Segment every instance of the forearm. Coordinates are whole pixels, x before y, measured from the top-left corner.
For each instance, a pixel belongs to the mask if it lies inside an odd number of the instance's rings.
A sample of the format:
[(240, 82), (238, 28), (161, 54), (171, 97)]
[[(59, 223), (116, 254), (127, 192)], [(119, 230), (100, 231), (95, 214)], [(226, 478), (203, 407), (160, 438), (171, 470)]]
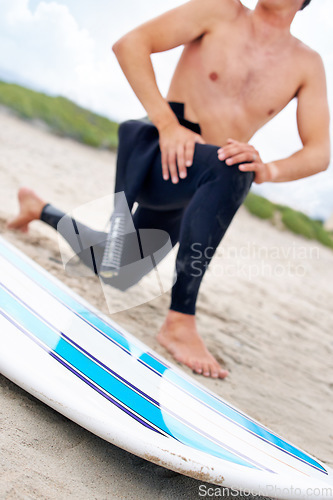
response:
[(322, 171), (326, 170), (329, 164), (330, 156), (329, 145), (325, 144), (320, 147), (318, 146), (314, 147), (306, 146), (302, 149), (289, 157), (285, 159), (274, 161), (266, 164), (267, 172), (267, 182), (287, 182), (311, 176)]
[(160, 129), (173, 123), (178, 123), (173, 112), (167, 102), (161, 94), (158, 88), (153, 67), (151, 60), (149, 47), (142, 38), (134, 33), (130, 33), (114, 44), (112, 48), (125, 75), (134, 92), (147, 112), (149, 117), (156, 127)]

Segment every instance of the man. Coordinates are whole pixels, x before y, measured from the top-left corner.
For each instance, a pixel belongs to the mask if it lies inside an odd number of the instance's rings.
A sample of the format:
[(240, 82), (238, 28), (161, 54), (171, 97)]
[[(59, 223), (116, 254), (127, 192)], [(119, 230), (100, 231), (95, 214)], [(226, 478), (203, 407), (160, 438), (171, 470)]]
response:
[[(227, 374), (208, 351), (197, 331), (195, 320), (195, 305), (202, 277), (213, 254), (203, 257), (199, 263), (202, 270), (199, 277), (191, 268), (193, 245), (199, 242), (202, 249), (216, 249), (232, 219), (245, 197), (253, 180), (257, 183), (291, 181), (315, 174), (326, 169), (330, 160), (329, 119), (324, 68), (320, 56), (290, 34), (290, 25), (297, 12), (307, 6), (311, 0), (259, 0), (253, 12), (244, 7), (239, 0), (193, 0), (133, 30), (118, 41), (113, 48), (126, 77), (148, 114), (151, 123), (128, 122), (121, 128), (118, 167), (118, 188), (123, 187), (127, 195), (124, 178), (131, 179), (143, 172), (131, 200), (140, 204), (134, 215), (135, 228), (159, 228), (169, 232), (172, 244), (180, 243), (176, 264), (177, 280), (172, 292), (171, 308), (157, 339), (176, 359), (204, 376), (224, 378)], [(282, 110), (295, 96), (298, 100), (297, 121), (303, 148), (290, 157), (264, 164), (256, 150), (248, 143), (254, 133)], [(63, 214), (56, 212), (30, 191), (20, 190), (21, 213), (9, 226), (13, 228), (26, 228), (31, 219), (40, 218), (55, 227)], [(184, 49), (173, 77), (166, 100), (159, 92), (150, 58), (152, 53), (165, 51), (184, 44)], [(149, 165), (142, 159), (151, 146), (153, 151), (149, 157)]]

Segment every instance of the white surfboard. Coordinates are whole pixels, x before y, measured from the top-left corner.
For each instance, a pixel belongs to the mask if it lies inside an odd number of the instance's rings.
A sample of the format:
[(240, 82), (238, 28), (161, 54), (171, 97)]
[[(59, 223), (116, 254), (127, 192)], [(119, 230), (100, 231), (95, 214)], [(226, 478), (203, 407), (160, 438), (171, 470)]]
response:
[(282, 499), (333, 498), (333, 472), (322, 463), (285, 440), (226, 402), (164, 359), (97, 310), (0, 237), (0, 371), (13, 382), (72, 420), (102, 438), (149, 461), (200, 480), (231, 488)]

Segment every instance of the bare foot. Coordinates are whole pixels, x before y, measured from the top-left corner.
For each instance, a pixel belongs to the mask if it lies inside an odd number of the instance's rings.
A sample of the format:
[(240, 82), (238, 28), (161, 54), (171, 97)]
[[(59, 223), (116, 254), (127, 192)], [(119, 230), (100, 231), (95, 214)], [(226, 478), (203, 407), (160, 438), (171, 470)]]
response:
[(157, 337), (160, 344), (170, 352), (177, 361), (191, 368), (196, 373), (201, 374), (207, 377), (218, 378), (224, 378), (228, 375), (228, 371), (221, 368), (216, 359), (209, 353), (197, 331), (195, 320), (195, 316), (185, 314), (170, 310), (164, 323)]
[(23, 232), (28, 232), (28, 226), (31, 221), (39, 219), (41, 215), (42, 210), (46, 203), (40, 198), (35, 194), (35, 192), (27, 188), (21, 188), (18, 193), (18, 199), (20, 208), (19, 213), (16, 217), (7, 224), (7, 229), (12, 229), (19, 230)]

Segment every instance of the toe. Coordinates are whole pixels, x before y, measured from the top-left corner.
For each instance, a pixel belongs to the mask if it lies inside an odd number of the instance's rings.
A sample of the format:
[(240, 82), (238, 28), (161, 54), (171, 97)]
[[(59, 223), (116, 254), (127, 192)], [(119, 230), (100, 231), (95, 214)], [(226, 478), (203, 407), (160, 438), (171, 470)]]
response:
[(220, 368), (218, 373), (218, 377), (222, 379), (226, 378), (229, 374), (229, 372), (228, 371), (221, 368)]
[(192, 365), (192, 368), (194, 372), (198, 374), (202, 374), (203, 373), (203, 369), (201, 365), (198, 361), (194, 361)]
[(211, 375), (211, 368), (209, 364), (207, 363), (206, 362), (203, 366), (203, 375), (206, 377), (210, 377)]

